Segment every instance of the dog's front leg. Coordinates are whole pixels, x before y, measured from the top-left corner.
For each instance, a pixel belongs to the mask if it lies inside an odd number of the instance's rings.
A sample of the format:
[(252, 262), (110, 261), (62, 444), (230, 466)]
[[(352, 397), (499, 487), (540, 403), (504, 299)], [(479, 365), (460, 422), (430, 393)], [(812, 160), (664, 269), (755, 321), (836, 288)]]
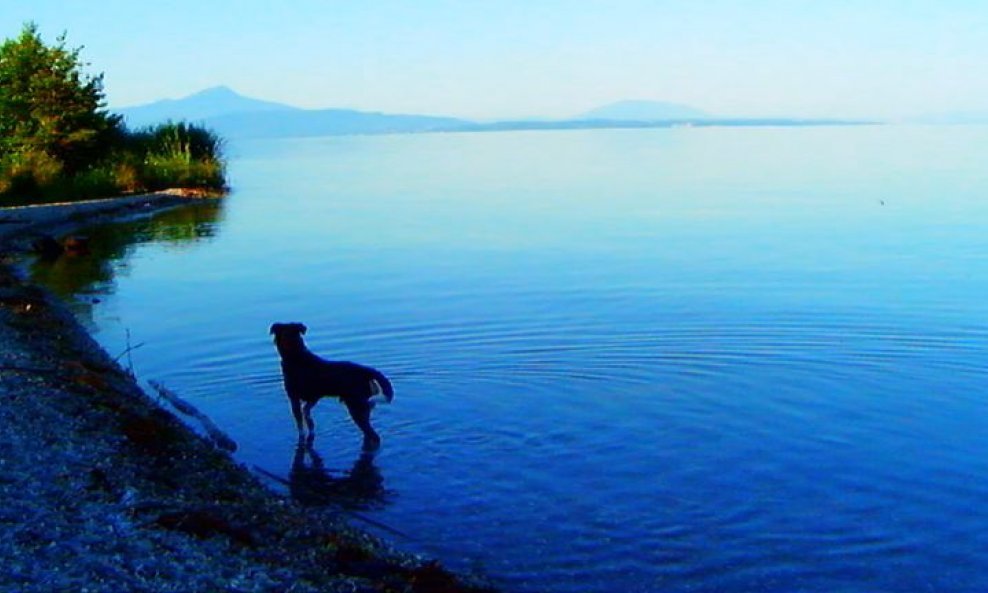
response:
[(304, 419), (308, 427), (309, 435), (310, 440), (314, 438), (315, 432), (315, 424), (311, 414), (312, 409), (316, 404), (318, 400), (314, 401), (307, 401), (303, 407), (303, 411)]
[(305, 431), (303, 422), (303, 418), (301, 406), (301, 401), (297, 398), (291, 397), (290, 400), (292, 413), (294, 417), (298, 432), (300, 443), (305, 439)]

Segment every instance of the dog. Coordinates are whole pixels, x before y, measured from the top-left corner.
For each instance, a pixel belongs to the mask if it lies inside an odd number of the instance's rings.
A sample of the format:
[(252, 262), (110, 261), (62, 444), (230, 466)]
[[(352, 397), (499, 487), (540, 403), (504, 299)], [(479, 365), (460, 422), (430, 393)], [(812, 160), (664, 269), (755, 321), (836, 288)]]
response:
[(315, 424), (311, 415), (312, 409), (322, 397), (337, 396), (347, 408), (352, 420), (364, 435), (364, 450), (374, 450), (380, 446), (381, 438), (371, 426), (370, 417), (371, 410), (379, 397), (390, 404), (394, 396), (392, 384), (385, 375), (375, 369), (350, 362), (325, 360), (311, 352), (306, 346), (302, 338), (308, 328), (302, 323), (274, 323), (269, 329), (280, 357), (285, 391), (290, 401), (292, 413), (299, 433), (300, 442), (307, 438), (310, 443), (314, 438)]

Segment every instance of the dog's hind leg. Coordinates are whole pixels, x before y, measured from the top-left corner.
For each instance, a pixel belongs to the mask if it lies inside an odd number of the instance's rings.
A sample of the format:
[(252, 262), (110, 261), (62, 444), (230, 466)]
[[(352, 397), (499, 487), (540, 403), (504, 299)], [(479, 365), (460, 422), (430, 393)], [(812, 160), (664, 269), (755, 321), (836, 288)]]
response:
[(364, 434), (364, 441), (363, 446), (365, 450), (375, 450), (380, 446), (381, 440), (379, 436), (372, 427), (370, 421), (371, 404), (367, 400), (359, 399), (343, 400), (353, 421)]

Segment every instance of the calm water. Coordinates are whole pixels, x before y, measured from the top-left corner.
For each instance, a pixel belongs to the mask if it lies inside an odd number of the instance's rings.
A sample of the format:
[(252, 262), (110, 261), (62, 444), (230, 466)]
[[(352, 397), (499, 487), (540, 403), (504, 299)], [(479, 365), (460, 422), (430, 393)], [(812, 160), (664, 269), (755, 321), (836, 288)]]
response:
[(113, 355), (125, 351), (129, 329), (134, 368), (193, 401), (240, 444), (239, 460), (286, 478), (293, 464), (296, 438), (267, 329), (272, 321), (305, 321), (310, 346), (322, 355), (374, 364), (393, 377), (396, 402), (374, 412), (385, 446), (374, 459), (360, 459), (358, 434), (341, 406), (326, 400), (316, 410), (325, 487), (365, 514), (410, 535), (398, 543), (464, 570), (482, 570), (513, 591), (975, 592), (988, 588), (988, 128), (863, 127), (804, 129), (700, 129), (393, 136), (271, 141), (233, 146), (232, 182), (237, 191), (222, 206), (169, 213), (147, 222), (94, 230), (95, 257), (35, 266), (34, 272), (62, 292), (79, 295), (78, 309)]

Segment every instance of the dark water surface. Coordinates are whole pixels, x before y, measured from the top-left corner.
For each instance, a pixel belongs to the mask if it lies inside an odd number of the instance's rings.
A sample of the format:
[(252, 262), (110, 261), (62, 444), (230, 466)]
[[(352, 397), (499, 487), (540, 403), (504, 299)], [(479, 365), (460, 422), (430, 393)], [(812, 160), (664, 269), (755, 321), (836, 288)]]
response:
[(267, 329), (272, 321), (305, 321), (311, 348), (324, 355), (376, 365), (394, 378), (396, 402), (374, 412), (385, 446), (374, 459), (360, 458), (358, 434), (340, 406), (328, 400), (316, 408), (323, 473), (297, 462), (293, 475), (339, 493), (355, 508), (410, 535), (401, 546), (440, 557), (457, 569), (482, 569), (514, 591), (976, 592), (988, 586), (988, 128), (851, 127), (847, 128), (707, 129), (464, 134), (286, 140), (233, 146), (232, 194), (223, 205), (172, 212), (146, 222), (93, 230), (95, 257), (35, 266), (34, 273), (64, 293), (79, 295), (78, 310), (113, 355), (142, 342), (130, 355), (139, 376), (160, 381), (192, 401), (240, 444), (239, 459), (283, 477), (291, 474), (296, 438)]

